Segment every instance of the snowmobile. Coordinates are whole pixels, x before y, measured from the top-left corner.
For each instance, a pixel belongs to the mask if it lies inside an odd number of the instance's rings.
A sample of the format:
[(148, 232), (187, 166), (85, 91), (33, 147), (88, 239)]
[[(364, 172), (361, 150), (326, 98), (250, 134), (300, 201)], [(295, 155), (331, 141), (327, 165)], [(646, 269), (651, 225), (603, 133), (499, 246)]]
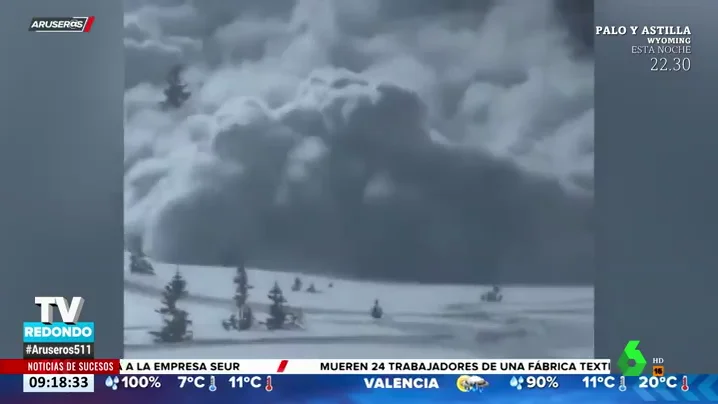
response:
[(229, 318), (222, 321), (222, 327), (227, 331), (232, 330), (232, 329), (241, 331), (250, 329), (254, 320), (251, 308), (247, 305), (243, 305), (239, 310), (240, 315), (232, 314)]
[(131, 255), (130, 260), (131, 260), (130, 265), (130, 272), (135, 274), (150, 275), (155, 275), (154, 269), (151, 264), (146, 258), (135, 255)]
[(302, 309), (289, 309), (287, 313), (287, 317), (285, 325), (287, 329), (304, 329), (304, 317)]
[(232, 314), (229, 318), (222, 321), (222, 325), (225, 330), (228, 331), (232, 329), (237, 329), (238, 320), (236, 315)]
[(501, 290), (499, 286), (493, 286), (492, 290), (489, 291), (481, 295), (481, 300), (485, 302), (500, 302), (502, 301), (503, 295), (501, 294)]

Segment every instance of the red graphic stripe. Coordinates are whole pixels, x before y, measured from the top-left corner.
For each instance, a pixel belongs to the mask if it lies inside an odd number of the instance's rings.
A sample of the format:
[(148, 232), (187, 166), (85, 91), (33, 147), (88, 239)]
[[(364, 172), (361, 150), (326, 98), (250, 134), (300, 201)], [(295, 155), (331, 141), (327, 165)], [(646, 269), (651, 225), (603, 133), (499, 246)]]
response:
[(86, 33), (91, 31), (95, 18), (94, 16), (89, 16), (88, 18), (87, 16), (87, 21), (83, 31), (84, 32)]
[(285, 370), (288, 364), (288, 360), (281, 360), (279, 365), (277, 369), (277, 373), (283, 373)]

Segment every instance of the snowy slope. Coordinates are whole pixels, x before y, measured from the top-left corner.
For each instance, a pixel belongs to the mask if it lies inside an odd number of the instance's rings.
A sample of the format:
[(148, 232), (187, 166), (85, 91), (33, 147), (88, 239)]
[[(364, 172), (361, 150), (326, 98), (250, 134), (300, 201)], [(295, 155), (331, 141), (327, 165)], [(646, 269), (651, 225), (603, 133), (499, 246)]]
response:
[[(306, 286), (313, 282), (320, 293), (291, 292), (290, 287), (296, 274), (252, 269), (247, 270), (252, 287), (249, 300), (259, 318), (265, 317), (268, 305), (267, 293), (275, 281), (282, 287), (290, 306), (302, 308), (305, 316), (306, 330), (268, 331), (257, 325), (255, 331), (226, 332), (219, 323), (229, 315), (232, 305), (234, 268), (181, 266), (180, 271), (187, 281), (190, 294), (182, 303), (193, 319), (194, 342), (169, 346), (152, 344), (146, 331), (157, 328), (160, 318), (153, 310), (159, 306), (159, 291), (175, 273), (178, 266), (153, 262), (157, 276), (125, 275), (125, 326), (126, 356), (132, 358), (269, 358), (274, 357), (307, 358), (464, 358), (529, 357), (590, 357), (593, 349), (593, 290), (589, 288), (557, 288), (511, 287), (504, 290), (504, 302), (498, 304), (482, 303), (478, 296), (487, 289), (474, 286), (372, 283), (305, 275), (300, 276)], [(374, 299), (379, 299), (387, 315), (381, 320), (374, 320), (368, 314)]]

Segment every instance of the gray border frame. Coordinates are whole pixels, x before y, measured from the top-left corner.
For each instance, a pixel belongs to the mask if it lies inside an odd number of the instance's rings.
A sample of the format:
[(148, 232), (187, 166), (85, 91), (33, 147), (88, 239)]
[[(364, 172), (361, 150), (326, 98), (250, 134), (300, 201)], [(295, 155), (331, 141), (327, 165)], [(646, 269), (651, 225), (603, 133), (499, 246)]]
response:
[[(37, 321), (40, 311), (34, 304), (34, 295), (82, 296), (86, 298), (82, 319), (96, 322), (96, 357), (101, 358), (117, 358), (123, 355), (123, 105), (124, 70), (122, 1), (70, 0), (57, 1), (29, 0), (7, 3), (0, 14), (0, 60), (0, 185), (2, 193), (2, 208), (0, 212), (0, 257), (2, 276), (0, 295), (4, 308), (0, 313), (3, 326), (0, 332), (0, 358), (22, 358), (22, 321)], [(84, 34), (52, 34), (27, 32), (32, 16), (85, 16), (97, 16), (92, 32)]]
[(683, 2), (672, 0), (603, 0), (595, 2), (595, 25), (689, 25), (692, 31), (692, 68), (690, 72), (650, 72), (650, 56), (630, 54), (630, 45), (647, 44), (638, 37), (596, 37), (596, 148), (597, 266), (595, 320), (595, 356), (617, 359), (629, 338), (642, 340), (640, 347), (649, 363), (649, 373), (653, 357), (664, 357), (667, 372), (688, 373), (718, 373), (718, 351), (715, 347), (718, 325), (713, 311), (718, 305), (718, 183), (715, 179), (718, 169), (718, 136), (715, 132), (718, 110), (714, 97), (718, 92), (718, 82), (714, 77), (718, 69), (718, 54), (714, 44), (718, 29), (713, 20), (718, 13), (718, 3), (710, 0)]

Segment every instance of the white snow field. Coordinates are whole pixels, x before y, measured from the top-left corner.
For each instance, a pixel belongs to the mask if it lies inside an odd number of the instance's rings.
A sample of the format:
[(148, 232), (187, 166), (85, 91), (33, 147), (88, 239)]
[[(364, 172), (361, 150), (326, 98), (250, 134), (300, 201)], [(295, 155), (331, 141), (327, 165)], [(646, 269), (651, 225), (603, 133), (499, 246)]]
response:
[[(482, 303), (479, 296), (489, 288), (472, 285), (429, 285), (367, 282), (299, 274), (306, 288), (312, 282), (321, 293), (291, 292), (290, 287), (297, 273), (247, 269), (251, 287), (249, 300), (259, 321), (265, 318), (269, 302), (267, 293), (276, 280), (283, 290), (290, 306), (303, 309), (305, 329), (268, 331), (261, 324), (248, 331), (224, 331), (220, 322), (231, 314), (235, 268), (182, 265), (178, 268), (187, 281), (189, 296), (180, 303), (193, 319), (194, 341), (180, 344), (155, 344), (147, 332), (160, 326), (160, 316), (153, 311), (160, 306), (160, 292), (179, 266), (152, 261), (157, 276), (131, 275), (125, 262), (125, 354), (127, 358), (239, 359), (244, 358), (349, 358), (358, 359), (381, 358), (407, 359), (414, 358), (437, 359), (526, 358), (591, 358), (593, 351), (593, 288), (504, 287), (502, 303)], [(379, 299), (386, 315), (380, 320), (373, 320), (368, 313), (375, 299)]]

